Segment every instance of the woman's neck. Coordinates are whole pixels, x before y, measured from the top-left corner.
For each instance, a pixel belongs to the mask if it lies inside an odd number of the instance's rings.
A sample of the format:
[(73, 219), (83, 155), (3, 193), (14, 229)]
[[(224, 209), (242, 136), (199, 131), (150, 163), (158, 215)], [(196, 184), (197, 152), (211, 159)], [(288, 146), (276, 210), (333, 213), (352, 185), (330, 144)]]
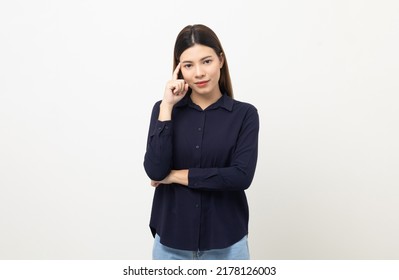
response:
[(200, 94), (193, 91), (190, 96), (193, 103), (194, 103), (200, 107), (201, 107), (202, 110), (204, 110), (208, 107), (216, 102), (222, 95), (223, 94), (219, 91), (218, 91), (214, 93), (204, 94)]

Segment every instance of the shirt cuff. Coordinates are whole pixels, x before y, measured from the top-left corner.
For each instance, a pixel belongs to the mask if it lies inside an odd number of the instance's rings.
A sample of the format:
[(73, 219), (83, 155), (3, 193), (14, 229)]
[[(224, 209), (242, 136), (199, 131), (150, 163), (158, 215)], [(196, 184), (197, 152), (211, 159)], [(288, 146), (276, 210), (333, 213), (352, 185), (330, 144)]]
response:
[(208, 188), (212, 186), (215, 182), (219, 180), (218, 173), (218, 168), (191, 168), (189, 169), (188, 178), (188, 187), (193, 189)]
[(171, 133), (172, 129), (172, 121), (160, 121), (158, 120), (155, 126), (154, 130), (153, 135), (168, 135)]

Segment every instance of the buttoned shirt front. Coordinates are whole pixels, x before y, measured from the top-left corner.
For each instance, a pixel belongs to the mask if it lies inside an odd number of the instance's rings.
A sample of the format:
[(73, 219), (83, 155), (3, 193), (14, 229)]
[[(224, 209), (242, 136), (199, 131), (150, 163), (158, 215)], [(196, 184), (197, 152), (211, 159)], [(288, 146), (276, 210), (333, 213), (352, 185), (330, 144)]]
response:
[(258, 146), (259, 117), (256, 109), (253, 105), (235, 100), (224, 94), (219, 100), (204, 110), (192, 102), (188, 94), (178, 103), (174, 107), (171, 121), (158, 121), (160, 101), (154, 105), (151, 118), (144, 164), (147, 175), (153, 180), (161, 181), (173, 170), (188, 169), (188, 187), (177, 184), (161, 185), (155, 189), (150, 222), (150, 227), (153, 235), (158, 234), (161, 239), (161, 243), (172, 248), (193, 251), (226, 248), (243, 238), (248, 232), (249, 211), (245, 191), (251, 184), (256, 169)]

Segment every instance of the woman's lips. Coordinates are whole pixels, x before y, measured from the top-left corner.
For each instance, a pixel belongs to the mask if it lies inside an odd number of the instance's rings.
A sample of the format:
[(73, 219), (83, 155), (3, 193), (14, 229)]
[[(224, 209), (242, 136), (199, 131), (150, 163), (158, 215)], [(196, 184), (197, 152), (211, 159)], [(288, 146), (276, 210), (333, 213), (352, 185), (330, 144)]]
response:
[(209, 81), (201, 81), (196, 83), (195, 84), (199, 87), (205, 87)]

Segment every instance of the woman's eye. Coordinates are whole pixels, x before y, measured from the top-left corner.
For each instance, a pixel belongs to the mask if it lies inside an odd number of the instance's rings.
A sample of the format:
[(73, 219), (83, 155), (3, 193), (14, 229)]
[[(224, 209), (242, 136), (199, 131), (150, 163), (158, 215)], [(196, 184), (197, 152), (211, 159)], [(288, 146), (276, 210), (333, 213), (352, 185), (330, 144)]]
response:
[(209, 64), (213, 61), (209, 59), (207, 60), (206, 61), (205, 59), (204, 64)]
[(191, 66), (191, 64), (186, 64), (185, 63), (184, 68), (189, 69)]

